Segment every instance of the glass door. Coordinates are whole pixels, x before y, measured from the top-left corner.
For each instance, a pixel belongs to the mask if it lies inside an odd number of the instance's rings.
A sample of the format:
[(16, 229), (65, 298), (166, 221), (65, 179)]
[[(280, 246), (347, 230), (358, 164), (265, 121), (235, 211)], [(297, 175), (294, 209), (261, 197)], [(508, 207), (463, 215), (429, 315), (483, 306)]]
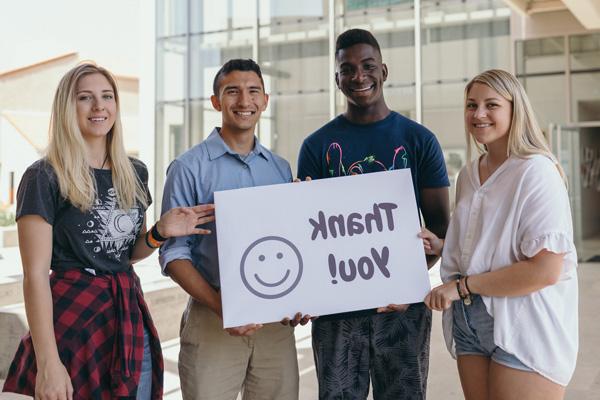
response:
[(582, 240), (581, 221), (582, 215), (580, 174), (578, 168), (580, 164), (579, 139), (579, 128), (575, 126), (561, 125), (554, 125), (550, 125), (552, 151), (555, 154), (567, 177), (568, 183), (568, 190), (573, 222), (573, 229), (575, 245), (579, 250)]

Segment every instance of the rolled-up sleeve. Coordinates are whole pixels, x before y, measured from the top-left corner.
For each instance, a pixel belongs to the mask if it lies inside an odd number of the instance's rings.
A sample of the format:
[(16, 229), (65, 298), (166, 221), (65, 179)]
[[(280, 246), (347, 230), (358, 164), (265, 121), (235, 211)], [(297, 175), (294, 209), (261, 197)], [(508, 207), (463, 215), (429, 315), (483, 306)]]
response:
[[(171, 163), (168, 169), (163, 195), (161, 215), (173, 208), (193, 206), (199, 204), (195, 186), (195, 180), (193, 174), (182, 162), (176, 160)], [(163, 274), (167, 276), (166, 269), (169, 262), (180, 259), (192, 261), (192, 256), (191, 247), (194, 242), (193, 236), (183, 236), (169, 239), (161, 246), (159, 253), (159, 260)]]

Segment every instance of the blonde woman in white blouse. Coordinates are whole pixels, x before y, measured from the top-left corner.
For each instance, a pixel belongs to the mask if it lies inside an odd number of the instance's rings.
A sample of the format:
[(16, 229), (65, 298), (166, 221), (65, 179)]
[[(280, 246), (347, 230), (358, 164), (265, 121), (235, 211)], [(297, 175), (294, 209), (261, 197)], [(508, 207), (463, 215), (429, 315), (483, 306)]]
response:
[(426, 296), (425, 303), (433, 310), (444, 310), (443, 323), (448, 350), (456, 357), (462, 386), (466, 399), (561, 399), (574, 371), (578, 347), (578, 311), (577, 256), (573, 242), (571, 216), (564, 174), (548, 147), (523, 88), (514, 76), (502, 70), (489, 70), (477, 76), (465, 87), (465, 123), (467, 135), (469, 159), (472, 139), (481, 151), (481, 156), (462, 169), (457, 182), (456, 207), (444, 241), (425, 229), (421, 234), (427, 254), (442, 254), (441, 274), (444, 284), (435, 288)]

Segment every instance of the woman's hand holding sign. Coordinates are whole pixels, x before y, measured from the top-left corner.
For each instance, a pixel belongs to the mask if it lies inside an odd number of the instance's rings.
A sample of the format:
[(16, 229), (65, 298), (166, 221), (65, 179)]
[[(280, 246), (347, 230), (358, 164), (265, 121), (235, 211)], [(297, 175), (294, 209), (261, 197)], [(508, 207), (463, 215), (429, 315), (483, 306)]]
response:
[(439, 238), (435, 234), (422, 226), (421, 231), (418, 235), (423, 241), (424, 248), (427, 255), (432, 255), (441, 256), (444, 244), (444, 240)]

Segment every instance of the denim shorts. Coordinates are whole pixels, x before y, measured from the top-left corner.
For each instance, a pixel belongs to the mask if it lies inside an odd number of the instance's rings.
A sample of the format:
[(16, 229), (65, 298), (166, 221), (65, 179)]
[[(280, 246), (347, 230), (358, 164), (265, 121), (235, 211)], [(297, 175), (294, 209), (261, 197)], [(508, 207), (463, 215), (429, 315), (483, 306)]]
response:
[(525, 365), (516, 357), (497, 346), (494, 342), (494, 320), (488, 313), (485, 305), (480, 295), (471, 295), (472, 304), (466, 306), (463, 301), (457, 301), (453, 302), (453, 336), (455, 344), (457, 356), (468, 355), (480, 355), (491, 358), (494, 361), (504, 366), (519, 370), (533, 372), (533, 370)]

